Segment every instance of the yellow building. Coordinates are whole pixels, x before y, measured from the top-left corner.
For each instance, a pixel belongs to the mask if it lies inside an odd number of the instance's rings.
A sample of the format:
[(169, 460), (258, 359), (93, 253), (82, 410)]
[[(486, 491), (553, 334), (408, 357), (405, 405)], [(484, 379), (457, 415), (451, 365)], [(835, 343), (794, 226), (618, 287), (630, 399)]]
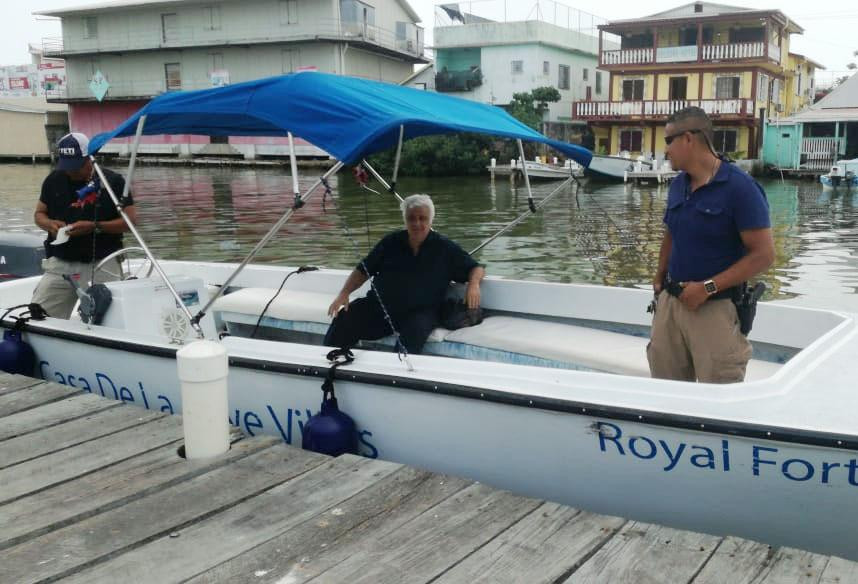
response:
[[(715, 148), (736, 158), (756, 158), (760, 142), (762, 120), (776, 115), (787, 116), (811, 103), (814, 73), (819, 64), (789, 51), (789, 35), (802, 33), (803, 29), (778, 10), (755, 10), (705, 2), (696, 2), (643, 18), (614, 21), (599, 26), (599, 68), (610, 72), (608, 101), (582, 101), (573, 103), (573, 117), (588, 121), (596, 137), (596, 150), (612, 155), (623, 151), (656, 155), (664, 149), (664, 127), (666, 118), (675, 111), (691, 105), (702, 107), (711, 117), (715, 126)], [(619, 40), (620, 49), (604, 50), (605, 40)]]

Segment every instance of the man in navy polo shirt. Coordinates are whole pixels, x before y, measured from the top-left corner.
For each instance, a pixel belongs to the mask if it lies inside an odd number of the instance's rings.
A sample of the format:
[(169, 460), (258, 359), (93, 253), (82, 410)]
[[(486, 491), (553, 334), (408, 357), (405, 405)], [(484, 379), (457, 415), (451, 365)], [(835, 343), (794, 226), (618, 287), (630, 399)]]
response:
[(732, 300), (737, 287), (767, 269), (773, 263), (774, 251), (767, 200), (762, 187), (747, 174), (714, 153), (712, 123), (700, 107), (688, 107), (673, 114), (668, 120), (665, 132), (667, 153), (674, 168), (682, 171), (671, 183), (664, 220), (666, 225), (653, 286), (658, 297), (647, 354), (652, 376), (658, 378), (715, 383), (742, 382), (752, 349), (746, 337), (741, 333), (736, 308)]
[[(330, 306), (328, 313), (333, 319), (324, 341), (326, 346), (351, 347), (360, 339), (373, 340), (392, 334), (391, 323), (400, 335), (400, 340), (410, 354), (420, 353), (429, 335), (439, 322), (440, 309), (451, 281), (467, 282), (465, 302), (470, 309), (477, 309), (480, 303), (480, 285), (485, 269), (456, 243), (431, 229), (434, 216), (434, 204), (428, 195), (419, 194), (406, 197), (401, 206), (406, 228), (386, 235), (355, 268)], [(349, 295), (366, 282), (373, 276), (373, 289), (365, 297), (349, 302)]]

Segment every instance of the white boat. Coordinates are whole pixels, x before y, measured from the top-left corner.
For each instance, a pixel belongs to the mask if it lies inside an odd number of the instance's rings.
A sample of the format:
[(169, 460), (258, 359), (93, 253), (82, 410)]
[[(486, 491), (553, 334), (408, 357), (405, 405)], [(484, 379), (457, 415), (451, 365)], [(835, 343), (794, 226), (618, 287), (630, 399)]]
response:
[[(487, 317), (481, 325), (452, 331), (434, 330), (424, 354), (402, 358), (390, 350), (355, 349), (356, 360), (335, 372), (339, 405), (357, 422), (361, 454), (479, 480), (496, 487), (589, 510), (710, 533), (734, 535), (858, 560), (854, 531), (858, 513), (858, 394), (854, 388), (858, 350), (855, 315), (762, 303), (750, 339), (755, 347), (746, 382), (726, 386), (649, 379), (645, 353), (650, 321), (645, 309), (652, 295), (645, 290), (487, 278), (482, 287), (482, 301)], [(330, 368), (319, 340), (327, 327), (326, 309), (348, 272), (322, 269), (295, 274), (278, 296), (276, 291), (292, 267), (166, 261), (154, 263), (157, 275), (107, 284), (114, 297), (101, 326), (55, 319), (26, 322), (23, 333), (36, 352), (40, 377), (149, 409), (178, 413), (182, 407), (175, 362), (176, 348), (200, 335), (220, 341), (229, 353), (230, 421), (250, 434), (267, 433), (299, 446), (302, 426), (319, 406), (321, 381)], [(132, 122), (130, 133), (150, 116), (154, 129), (187, 132), (187, 126), (169, 125), (172, 113), (158, 114), (159, 103), (169, 109), (183, 94), (169, 94), (152, 102)], [(38, 277), (0, 283), (0, 305), (9, 306), (28, 303)], [(214, 104), (219, 96), (234, 97), (241, 86), (189, 93), (197, 103)], [(330, 84), (358, 82), (320, 77), (329, 91), (313, 91), (343, 103)], [(398, 119), (380, 144), (403, 132)], [(362, 81), (361, 93), (370, 95), (376, 84)], [(259, 321), (261, 338), (248, 338)], [(463, 289), (451, 286), (450, 295), (461, 296)], [(213, 294), (225, 293), (207, 307)]]
[(834, 188), (843, 187), (847, 189), (858, 186), (858, 158), (854, 159), (837, 161), (831, 168), (829, 173), (820, 176), (820, 181), (824, 188)]
[(585, 170), (585, 174), (592, 179), (610, 181), (623, 182), (626, 172), (632, 172), (636, 170), (651, 170), (653, 164), (649, 161), (643, 160), (634, 160), (623, 157), (594, 154), (591, 160)]
[[(571, 176), (583, 176), (583, 168), (572, 160), (569, 160), (566, 165), (558, 165), (545, 163), (538, 161), (526, 161), (526, 167), (529, 178), (539, 180), (562, 180), (567, 179)], [(497, 175), (508, 176), (514, 173), (521, 175), (522, 173), (520, 162), (514, 165), (489, 165), (487, 168), (492, 175)]]

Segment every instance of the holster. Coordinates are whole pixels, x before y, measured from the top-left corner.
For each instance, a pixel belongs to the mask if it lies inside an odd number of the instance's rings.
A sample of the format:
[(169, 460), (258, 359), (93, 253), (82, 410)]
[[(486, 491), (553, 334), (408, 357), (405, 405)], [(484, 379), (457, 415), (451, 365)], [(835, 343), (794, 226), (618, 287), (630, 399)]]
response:
[(736, 307), (740, 326), (741, 333), (746, 336), (751, 332), (756, 312), (757, 302), (765, 291), (766, 287), (763, 282), (758, 282), (752, 286), (748, 283), (738, 286), (742, 294), (734, 296), (733, 301)]

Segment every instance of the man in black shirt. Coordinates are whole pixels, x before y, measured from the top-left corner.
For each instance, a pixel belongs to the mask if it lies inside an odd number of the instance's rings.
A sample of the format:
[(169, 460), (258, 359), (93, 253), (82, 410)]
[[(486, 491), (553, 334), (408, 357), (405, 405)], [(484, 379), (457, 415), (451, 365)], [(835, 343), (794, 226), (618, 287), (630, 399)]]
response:
[[(431, 331), (438, 323), (440, 310), (450, 281), (467, 282), (465, 301), (470, 309), (478, 308), (480, 303), (480, 283), (485, 274), (484, 269), (456, 243), (432, 230), (431, 226), (434, 215), (434, 205), (428, 195), (413, 195), (403, 200), (402, 207), (406, 229), (388, 234), (374, 247), (366, 258), (352, 271), (342, 289), (329, 308), (329, 315), (335, 317), (325, 337), (325, 346), (351, 347), (360, 339), (376, 340), (392, 333), (382, 308), (382, 302), (408, 353), (420, 353)], [(374, 287), (367, 296), (349, 303), (349, 295), (366, 282), (372, 276)]]
[[(116, 209), (106, 189), (102, 187), (88, 155), (88, 138), (82, 133), (71, 133), (61, 138), (58, 144), (58, 165), (43, 181), (41, 193), (34, 215), (35, 224), (48, 233), (45, 245), (44, 275), (34, 292), (32, 301), (41, 304), (50, 316), (69, 319), (77, 298), (73, 286), (62, 277), (69, 276), (86, 289), (87, 284), (115, 280), (121, 272), (119, 261), (112, 262), (93, 275), (93, 266), (101, 259), (123, 247), (123, 234), (129, 228)], [(121, 176), (111, 171), (102, 169), (116, 196), (121, 196), (125, 183)], [(136, 224), (136, 212), (130, 193), (122, 203), (127, 216)], [(95, 181), (91, 189), (85, 189), (91, 181)]]

